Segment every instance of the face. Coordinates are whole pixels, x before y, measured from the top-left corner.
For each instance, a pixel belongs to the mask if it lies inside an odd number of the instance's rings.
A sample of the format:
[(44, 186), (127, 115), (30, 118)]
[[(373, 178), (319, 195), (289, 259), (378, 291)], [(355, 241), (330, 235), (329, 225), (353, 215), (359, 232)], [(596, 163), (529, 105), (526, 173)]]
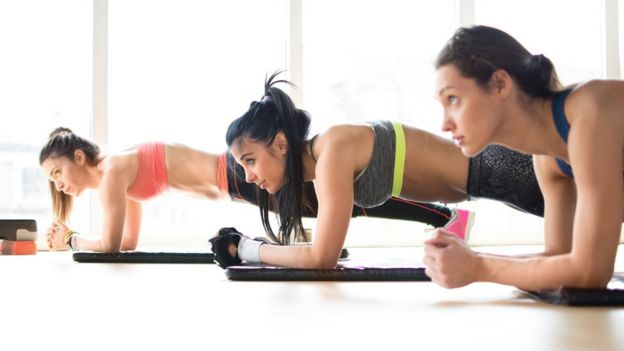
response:
[(268, 146), (264, 143), (254, 141), (244, 138), (240, 142), (234, 143), (230, 151), (236, 160), (245, 170), (246, 181), (249, 183), (254, 183), (271, 194), (275, 194), (283, 186), (285, 178), (285, 162), (287, 150), (287, 142), (284, 134), (280, 132), (276, 136), (272, 144)]
[(476, 155), (488, 144), (492, 142), (498, 125), (501, 106), (497, 94), (478, 85), (474, 79), (464, 77), (453, 64), (443, 66), (438, 69), (438, 77), (436, 95), (444, 110), (444, 118), (441, 130), (452, 133), (452, 139), (465, 155), (470, 157)]
[(86, 171), (84, 153), (78, 149), (79, 156), (78, 154), (73, 161), (63, 156), (46, 159), (42, 164), (42, 168), (45, 175), (55, 186), (57, 190), (72, 196), (78, 196), (87, 188), (86, 183), (88, 175)]

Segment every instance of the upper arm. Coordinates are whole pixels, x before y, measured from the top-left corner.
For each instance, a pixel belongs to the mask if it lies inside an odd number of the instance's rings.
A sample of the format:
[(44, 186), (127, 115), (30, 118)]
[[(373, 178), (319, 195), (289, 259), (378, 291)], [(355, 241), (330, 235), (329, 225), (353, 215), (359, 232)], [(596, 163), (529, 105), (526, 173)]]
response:
[(534, 164), (536, 176), (544, 197), (544, 210), (545, 254), (550, 255), (569, 253), (572, 247), (573, 220), (576, 204), (576, 191), (574, 180), (564, 175), (558, 168), (556, 161), (551, 156), (534, 156)]
[(107, 252), (115, 252), (120, 250), (122, 243), (122, 239), (126, 216), (126, 205), (127, 189), (132, 180), (130, 176), (119, 160), (111, 160), (109, 165), (103, 174), (100, 186), (100, 198), (103, 214), (103, 229), (101, 243), (102, 251)]
[(573, 255), (584, 265), (584, 269), (588, 272), (602, 275), (605, 279), (611, 276), (621, 229), (624, 198), (624, 189), (622, 173), (623, 145), (624, 132), (621, 119), (609, 105), (595, 106), (590, 105), (584, 115), (574, 118), (570, 134), (568, 146), (569, 157), (574, 170), (578, 196), (578, 204), (575, 215)]
[(336, 140), (326, 145), (316, 167), (316, 178), (315, 185), (318, 201), (318, 212), (316, 230), (313, 240), (312, 253), (317, 261), (336, 264), (345, 240), (351, 216), (354, 195), (353, 178), (355, 163), (352, 152), (347, 145), (343, 145), (344, 141)]
[(124, 226), (123, 233), (122, 250), (135, 250), (137, 246), (140, 229), (142, 210), (140, 202), (128, 199), (126, 201), (126, 206)]

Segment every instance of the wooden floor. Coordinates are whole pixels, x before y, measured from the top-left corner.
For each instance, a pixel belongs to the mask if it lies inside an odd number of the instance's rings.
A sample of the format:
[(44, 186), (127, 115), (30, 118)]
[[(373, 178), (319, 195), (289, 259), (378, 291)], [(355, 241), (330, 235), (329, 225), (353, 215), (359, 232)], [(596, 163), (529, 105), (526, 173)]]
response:
[[(624, 350), (624, 308), (576, 308), (552, 306), (517, 298), (512, 287), (481, 283), (449, 291), (430, 283), (350, 283), (346, 282), (252, 283), (227, 281), (221, 268), (214, 265), (84, 264), (74, 263), (69, 252), (41, 252), (34, 256), (0, 256), (0, 296), (3, 302), (0, 311), (0, 350), (150, 350), (154, 349), (189, 350), (357, 350)], [(414, 254), (420, 258), (419, 249), (380, 250), (375, 255)], [(369, 255), (370, 249), (352, 249), (353, 258)]]

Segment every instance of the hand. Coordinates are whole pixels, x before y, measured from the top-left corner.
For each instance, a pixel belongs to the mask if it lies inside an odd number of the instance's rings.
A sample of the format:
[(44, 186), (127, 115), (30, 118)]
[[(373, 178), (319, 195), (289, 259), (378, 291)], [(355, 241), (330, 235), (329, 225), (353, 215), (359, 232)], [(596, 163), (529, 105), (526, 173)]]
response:
[(426, 266), (425, 273), (431, 278), (433, 282), (447, 288), (455, 288), (464, 286), (476, 281), (478, 274), (478, 257), (476, 253), (466, 246), (466, 244), (454, 234), (445, 231), (441, 229), (436, 229), (433, 234), (431, 239), (425, 241), (424, 246), (425, 256), (423, 260)]
[(214, 259), (217, 264), (224, 269), (232, 265), (238, 265), (242, 263), (241, 259), (238, 256), (237, 251), (238, 245), (243, 235), (234, 228), (232, 227), (227, 227), (219, 229), (218, 235), (209, 240), (212, 246), (212, 250), (214, 254)]
[(59, 220), (55, 220), (50, 226), (47, 231), (47, 241), (48, 247), (51, 251), (62, 250), (66, 250), (68, 249), (67, 245), (64, 241), (64, 237), (65, 233), (70, 230), (65, 223)]

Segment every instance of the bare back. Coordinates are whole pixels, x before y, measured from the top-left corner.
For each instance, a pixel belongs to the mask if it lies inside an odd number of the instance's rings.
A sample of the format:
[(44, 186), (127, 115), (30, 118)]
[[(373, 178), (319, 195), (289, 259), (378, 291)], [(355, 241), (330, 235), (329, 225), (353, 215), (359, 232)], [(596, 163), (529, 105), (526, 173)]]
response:
[(171, 188), (196, 194), (204, 197), (215, 198), (220, 196), (220, 192), (217, 187), (217, 177), (218, 155), (201, 151), (179, 144), (166, 144), (165, 149), (165, 157), (169, 182)]

